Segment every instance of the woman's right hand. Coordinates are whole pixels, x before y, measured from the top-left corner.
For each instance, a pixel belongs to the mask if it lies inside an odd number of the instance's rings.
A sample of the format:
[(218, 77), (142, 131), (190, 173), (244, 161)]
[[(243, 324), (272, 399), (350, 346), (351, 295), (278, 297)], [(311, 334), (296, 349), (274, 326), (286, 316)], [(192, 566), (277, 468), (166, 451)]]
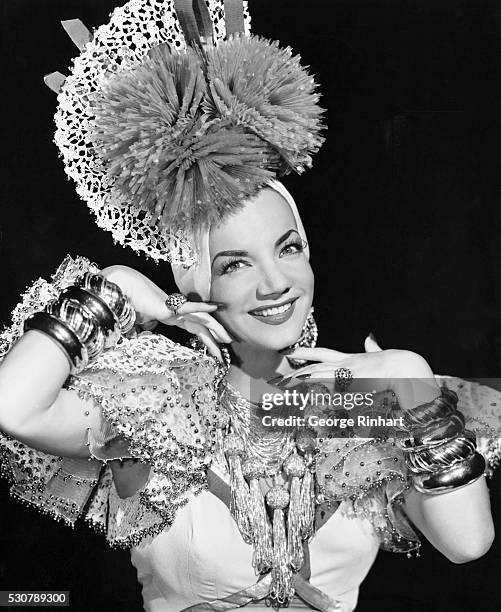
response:
[(213, 356), (222, 361), (222, 355), (217, 343), (230, 343), (232, 339), (221, 324), (214, 319), (212, 315), (217, 309), (219, 305), (206, 302), (186, 302), (178, 310), (177, 314), (167, 308), (165, 302), (167, 294), (143, 274), (132, 268), (125, 266), (117, 265), (106, 268), (100, 272), (110, 281), (118, 285), (125, 294), (129, 297), (136, 312), (136, 321), (141, 327), (151, 329), (157, 321), (170, 325), (177, 326), (199, 337)]

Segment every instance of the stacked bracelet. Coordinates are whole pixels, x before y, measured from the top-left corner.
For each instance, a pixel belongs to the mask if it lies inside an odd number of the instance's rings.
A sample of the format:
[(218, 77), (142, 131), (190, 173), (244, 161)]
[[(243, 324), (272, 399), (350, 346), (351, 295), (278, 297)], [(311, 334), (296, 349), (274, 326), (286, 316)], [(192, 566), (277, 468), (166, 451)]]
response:
[(458, 399), (456, 393), (444, 388), (441, 395), (432, 402), (419, 406), (405, 415), (410, 436), (401, 443), (414, 487), (421, 493), (430, 494), (440, 494), (467, 485), (483, 475), (485, 467), (485, 460), (476, 450), (476, 441), (473, 433), (465, 429), (464, 417), (456, 408)]
[(80, 372), (104, 350), (115, 346), (122, 334), (130, 332), (134, 325), (136, 315), (130, 301), (117, 285), (107, 280), (102, 275), (86, 273), (79, 284), (66, 288), (56, 300), (47, 307), (46, 312), (38, 312), (27, 318), (24, 325), (25, 331), (38, 330), (56, 342), (69, 360), (72, 374)]
[(476, 452), (461, 462), (445, 469), (437, 471), (432, 474), (419, 474), (413, 478), (413, 485), (419, 492), (427, 494), (439, 494), (468, 485), (482, 476), (485, 469), (485, 458), (480, 454)]
[(84, 369), (88, 362), (88, 355), (87, 350), (78, 337), (69, 327), (60, 321), (57, 317), (53, 316), (46, 312), (37, 312), (28, 317), (25, 321), (24, 326), (24, 331), (35, 330), (42, 332), (56, 342), (63, 351), (74, 369), (78, 371)]
[(102, 275), (88, 273), (84, 275), (80, 285), (94, 294), (103, 300), (117, 317), (122, 334), (128, 334), (132, 329), (136, 319), (136, 314), (130, 301), (116, 284), (106, 280)]

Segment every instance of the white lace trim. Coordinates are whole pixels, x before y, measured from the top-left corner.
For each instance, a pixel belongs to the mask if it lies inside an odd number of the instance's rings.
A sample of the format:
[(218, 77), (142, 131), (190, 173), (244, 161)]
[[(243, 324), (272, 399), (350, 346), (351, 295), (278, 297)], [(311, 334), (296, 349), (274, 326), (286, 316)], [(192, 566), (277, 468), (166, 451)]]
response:
[[(156, 227), (150, 225), (152, 215), (128, 205), (125, 197), (113, 188), (107, 177), (99, 157), (94, 151), (89, 134), (89, 123), (92, 117), (91, 104), (95, 92), (101, 88), (105, 78), (111, 73), (123, 68), (130, 69), (138, 65), (151, 48), (162, 43), (168, 43), (171, 48), (185, 49), (185, 41), (173, 5), (173, 0), (130, 0), (127, 4), (114, 10), (108, 24), (99, 27), (83, 51), (74, 61), (73, 66), (58, 96), (58, 108), (55, 116), (56, 130), (54, 141), (59, 149), (67, 175), (75, 181), (78, 195), (83, 199), (94, 214), (99, 227), (112, 233), (114, 241), (124, 246), (130, 246), (135, 252), (142, 252), (156, 261), (166, 260), (172, 263), (189, 266), (196, 262), (196, 254), (187, 236), (180, 233), (159, 232)], [(223, 0), (206, 0), (212, 20), (215, 40), (222, 40), (225, 35)], [(250, 18), (244, 1), (246, 33), (250, 31)]]

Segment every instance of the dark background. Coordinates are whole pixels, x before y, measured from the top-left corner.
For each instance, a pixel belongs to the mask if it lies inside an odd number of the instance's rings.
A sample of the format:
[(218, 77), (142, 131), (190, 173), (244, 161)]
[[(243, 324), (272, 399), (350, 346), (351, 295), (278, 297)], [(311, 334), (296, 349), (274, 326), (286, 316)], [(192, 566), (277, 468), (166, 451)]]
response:
[[(436, 372), (467, 377), (499, 377), (501, 362), (501, 280), (497, 269), (501, 254), (499, 155), (501, 108), (501, 5), (495, 0), (250, 0), (254, 31), (297, 49), (321, 84), (328, 125), (327, 142), (315, 160), (314, 168), (301, 177), (290, 177), (285, 181), (297, 200), (308, 232), (316, 278), (315, 306), (321, 344), (347, 351), (361, 351), (363, 339), (371, 329), (384, 347), (408, 348), (425, 355)], [(76, 50), (59, 25), (59, 20), (80, 17), (89, 28), (103, 24), (118, 0), (1, 0), (3, 135), (0, 225), (0, 323), (6, 323), (20, 293), (35, 278), (51, 274), (66, 253), (85, 255), (103, 266), (118, 262), (138, 268), (170, 292), (174, 287), (168, 266), (154, 264), (112, 243), (110, 235), (99, 231), (65, 175), (52, 141), (56, 97), (43, 83), (42, 75), (57, 69), (64, 72)], [(2, 481), (0, 495), (0, 589), (70, 589), (73, 611), (140, 611), (141, 598), (127, 552), (106, 549), (103, 538), (82, 525), (72, 531), (8, 499), (7, 488)], [(420, 560), (382, 552), (361, 589), (359, 610), (500, 610), (501, 602), (499, 584), (500, 548), (497, 543), (482, 560), (456, 567), (425, 543)], [(493, 512), (499, 528), (500, 476), (492, 482)]]

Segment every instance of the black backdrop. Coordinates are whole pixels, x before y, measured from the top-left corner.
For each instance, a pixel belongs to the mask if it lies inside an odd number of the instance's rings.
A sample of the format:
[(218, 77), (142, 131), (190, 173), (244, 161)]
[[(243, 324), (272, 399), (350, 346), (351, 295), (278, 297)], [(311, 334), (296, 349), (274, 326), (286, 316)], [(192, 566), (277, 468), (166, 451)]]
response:
[[(498, 205), (499, 179), (501, 7), (494, 0), (250, 0), (254, 31), (296, 48), (321, 83), (328, 126), (327, 142), (316, 158), (314, 168), (301, 177), (290, 176), (286, 181), (300, 207), (309, 236), (316, 279), (316, 317), (320, 330), (320, 344), (348, 351), (360, 351), (364, 337), (372, 329), (383, 346), (408, 348), (425, 355), (436, 372), (467, 377), (497, 377), (501, 369), (501, 315), (498, 307), (501, 288), (497, 267), (501, 254), (501, 217)], [(118, 0), (2, 0), (3, 118), (2, 196), (0, 216), (0, 323), (6, 323), (19, 294), (32, 279), (50, 274), (66, 253), (82, 254), (103, 265), (122, 263), (138, 268), (170, 291), (174, 287), (168, 266), (157, 266), (113, 244), (109, 235), (99, 231), (67, 180), (52, 141), (55, 96), (43, 84), (42, 75), (57, 69), (64, 72), (76, 50), (59, 25), (59, 20), (80, 17), (89, 28), (103, 24)], [(9, 500), (4, 482), (0, 492), (0, 589), (70, 589), (73, 610), (141, 610), (141, 598), (127, 552), (107, 550), (101, 537), (82, 526), (70, 530)], [(483, 559), (455, 567), (426, 544), (419, 560), (382, 552), (361, 590), (359, 610), (501, 610), (501, 597), (495, 578), (501, 559), (497, 543)], [(498, 477), (491, 484), (495, 518), (500, 507)]]

